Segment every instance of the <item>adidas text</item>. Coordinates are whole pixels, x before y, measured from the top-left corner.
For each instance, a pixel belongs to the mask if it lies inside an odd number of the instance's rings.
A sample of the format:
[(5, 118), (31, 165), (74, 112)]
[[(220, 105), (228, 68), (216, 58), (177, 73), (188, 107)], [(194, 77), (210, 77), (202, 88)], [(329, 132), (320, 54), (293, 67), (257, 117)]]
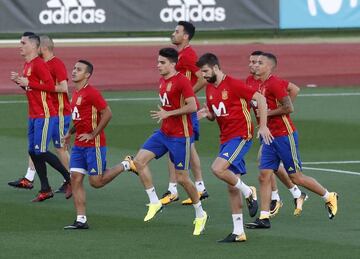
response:
[(184, 5), (176, 8), (166, 8), (162, 9), (160, 13), (160, 17), (163, 22), (177, 22), (183, 20), (194, 22), (223, 22), (226, 18), (225, 9), (222, 7), (205, 7), (201, 5), (193, 6), (188, 7)]

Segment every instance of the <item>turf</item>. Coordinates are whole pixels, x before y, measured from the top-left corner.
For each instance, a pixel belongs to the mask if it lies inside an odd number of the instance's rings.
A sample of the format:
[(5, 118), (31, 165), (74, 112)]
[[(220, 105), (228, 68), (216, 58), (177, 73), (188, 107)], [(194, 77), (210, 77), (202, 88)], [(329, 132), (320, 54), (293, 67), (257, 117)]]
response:
[[(2, 172), (0, 176), (0, 238), (1, 258), (183, 258), (187, 256), (194, 258), (237, 258), (241, 256), (252, 258), (358, 258), (360, 253), (359, 237), (360, 229), (358, 191), (360, 173), (359, 164), (339, 164), (305, 165), (312, 167), (358, 172), (354, 175), (308, 170), (304, 173), (314, 177), (330, 190), (336, 190), (340, 196), (338, 214), (333, 221), (328, 219), (322, 199), (311, 193), (300, 218), (293, 217), (293, 201), (288, 191), (279, 183), (279, 188), (284, 204), (279, 214), (272, 221), (272, 228), (268, 230), (246, 230), (248, 241), (241, 244), (217, 244), (216, 240), (221, 239), (231, 232), (232, 225), (225, 185), (211, 174), (210, 166), (217, 153), (218, 141), (218, 129), (215, 123), (201, 121), (201, 140), (197, 145), (203, 167), (203, 175), (210, 198), (202, 203), (210, 216), (205, 234), (199, 237), (192, 237), (194, 211), (192, 207), (181, 206), (179, 202), (168, 206), (152, 222), (146, 223), (142, 221), (146, 211), (147, 197), (137, 177), (126, 172), (103, 189), (92, 189), (85, 183), (87, 191), (87, 213), (91, 229), (87, 231), (63, 231), (63, 226), (73, 222), (75, 216), (72, 201), (65, 200), (61, 194), (57, 194), (53, 199), (35, 204), (29, 201), (35, 196), (39, 186), (37, 178), (33, 191), (17, 190), (7, 187), (7, 182), (22, 176), (27, 165), (27, 142), (26, 137), (27, 105), (23, 96), (0, 96), (0, 115), (3, 119), (0, 125), (0, 161)], [(356, 88), (332, 88), (302, 89), (302, 94), (323, 93), (358, 93), (350, 96), (299, 96), (295, 104), (295, 112), (292, 117), (299, 131), (302, 161), (348, 161), (359, 160), (360, 126), (360, 90)], [(156, 109), (157, 100), (137, 101), (133, 100), (123, 101), (109, 101), (114, 116), (106, 131), (108, 142), (108, 166), (114, 165), (127, 153), (134, 154), (145, 140), (158, 126), (149, 116), (149, 110)], [(166, 158), (150, 164), (159, 196), (167, 189)], [(256, 164), (257, 140), (247, 156), (248, 175), (243, 178), (245, 182), (258, 186)], [(155, 92), (112, 92), (103, 94), (108, 98), (157, 97)], [(61, 176), (49, 168), (50, 181), (54, 189), (61, 184)], [(252, 221), (245, 209), (245, 222)], [(179, 187), (181, 198), (187, 197)], [(17, 99), (18, 103), (3, 103)]]

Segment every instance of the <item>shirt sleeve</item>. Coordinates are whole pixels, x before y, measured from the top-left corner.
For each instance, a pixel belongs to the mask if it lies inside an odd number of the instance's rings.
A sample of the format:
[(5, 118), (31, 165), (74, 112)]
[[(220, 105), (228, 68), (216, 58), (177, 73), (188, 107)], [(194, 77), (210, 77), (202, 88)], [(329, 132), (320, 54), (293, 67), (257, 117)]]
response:
[(30, 88), (44, 91), (53, 92), (55, 91), (55, 86), (49, 70), (45, 63), (39, 62), (34, 64), (34, 72), (36, 76), (37, 80), (36, 81), (34, 77), (29, 78), (29, 83), (28, 85)]
[(91, 96), (92, 96), (92, 102), (95, 107), (98, 111), (101, 111), (105, 109), (108, 105), (106, 101), (101, 94), (97, 89), (93, 89)]
[(284, 97), (288, 96), (287, 88), (288, 86), (288, 81), (284, 80), (276, 79), (276, 81), (275, 79), (271, 85), (272, 91), (273, 92), (276, 99), (279, 100), (283, 99)]
[(233, 84), (230, 84), (234, 87), (232, 87), (235, 93), (239, 98), (243, 98), (244, 99), (248, 102), (250, 102), (253, 96), (256, 91), (257, 90), (253, 88), (246, 85), (243, 81), (239, 80), (233, 80)]
[(191, 85), (191, 83), (188, 79), (187, 80), (184, 76), (180, 82), (182, 85), (182, 94), (184, 98), (185, 99), (190, 97), (194, 97), (195, 95)]
[(57, 82), (59, 83), (65, 80), (67, 81), (68, 80), (66, 68), (64, 64), (64, 63), (59, 60), (56, 62), (55, 69), (55, 77)]

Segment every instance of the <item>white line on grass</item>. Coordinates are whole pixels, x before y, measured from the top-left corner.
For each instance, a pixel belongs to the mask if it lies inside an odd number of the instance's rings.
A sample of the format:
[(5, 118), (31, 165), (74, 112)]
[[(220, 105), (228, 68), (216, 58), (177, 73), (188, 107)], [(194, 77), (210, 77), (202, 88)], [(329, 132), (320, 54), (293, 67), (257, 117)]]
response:
[[(305, 94), (301, 94), (298, 96), (303, 97), (328, 97), (349, 96), (360, 96), (360, 92), (356, 92), (352, 93), (323, 93)], [(133, 97), (131, 98), (106, 98), (107, 101), (111, 102), (132, 101), (156, 101), (160, 99), (156, 97)], [(23, 103), (27, 103), (27, 101), (25, 100), (0, 100), (0, 104), (12, 104)], [(200, 95), (199, 99), (205, 99), (205, 97)]]
[(360, 163), (360, 161), (319, 161), (317, 162), (302, 162), (302, 164), (307, 165), (313, 165), (330, 164), (356, 164)]
[(343, 174), (355, 175), (360, 176), (360, 172), (347, 171), (343, 170), (332, 169), (322, 168), (305, 167), (302, 168), (304, 169), (317, 171), (332, 172)]

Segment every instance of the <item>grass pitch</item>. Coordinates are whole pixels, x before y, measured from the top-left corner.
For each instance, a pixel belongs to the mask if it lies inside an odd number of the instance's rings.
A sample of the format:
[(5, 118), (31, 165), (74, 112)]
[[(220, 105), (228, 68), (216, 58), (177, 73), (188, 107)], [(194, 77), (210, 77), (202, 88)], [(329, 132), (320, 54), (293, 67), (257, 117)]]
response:
[[(218, 151), (218, 129), (216, 124), (203, 120), (201, 124), (201, 140), (197, 145), (202, 164), (204, 181), (211, 198), (203, 202), (203, 206), (210, 216), (204, 236), (192, 237), (194, 212), (192, 207), (181, 206), (180, 202), (168, 206), (152, 222), (144, 223), (143, 218), (146, 212), (147, 196), (137, 177), (129, 173), (121, 175), (103, 189), (95, 190), (87, 185), (87, 214), (90, 227), (89, 231), (64, 231), (62, 227), (74, 221), (75, 214), (72, 201), (67, 200), (60, 194), (42, 203), (30, 203), (40, 186), (37, 178), (34, 190), (16, 190), (7, 186), (7, 182), (23, 176), (27, 165), (27, 141), (26, 137), (27, 117), (27, 105), (23, 96), (0, 96), (0, 115), (2, 119), (0, 126), (0, 161), (2, 172), (0, 176), (0, 258), (208, 258), (325, 258), (360, 258), (360, 221), (357, 215), (360, 211), (359, 195), (360, 169), (360, 154), (359, 150), (360, 136), (360, 90), (356, 88), (332, 89), (303, 89), (295, 104), (295, 112), (292, 117), (299, 132), (301, 158), (303, 162), (329, 162), (324, 164), (306, 164), (302, 166), (326, 171), (303, 170), (307, 174), (314, 177), (331, 191), (337, 191), (339, 195), (339, 212), (333, 221), (328, 219), (323, 200), (313, 193), (305, 204), (302, 216), (298, 218), (293, 217), (293, 201), (289, 192), (278, 182), (279, 189), (284, 205), (280, 212), (272, 221), (272, 228), (268, 230), (245, 230), (249, 241), (239, 244), (218, 244), (216, 240), (223, 238), (233, 230), (225, 184), (214, 177), (210, 171), (210, 166)], [(106, 129), (108, 146), (108, 167), (118, 162), (128, 153), (135, 154), (144, 141), (158, 126), (149, 116), (149, 111), (156, 108), (158, 101), (154, 92), (114, 92), (103, 94), (108, 98), (114, 117)], [(151, 163), (155, 186), (159, 196), (167, 189), (166, 158)], [(256, 139), (251, 150), (246, 157), (248, 173), (243, 179), (247, 184), (257, 186), (256, 156), (258, 145)], [(57, 188), (61, 183), (61, 176), (50, 168), (48, 173), (52, 187)], [(245, 222), (252, 221), (245, 208), (244, 213)], [(187, 198), (183, 190), (179, 187), (180, 199)], [(354, 161), (343, 164), (329, 163), (335, 161)], [(330, 168), (334, 172), (325, 172)]]

